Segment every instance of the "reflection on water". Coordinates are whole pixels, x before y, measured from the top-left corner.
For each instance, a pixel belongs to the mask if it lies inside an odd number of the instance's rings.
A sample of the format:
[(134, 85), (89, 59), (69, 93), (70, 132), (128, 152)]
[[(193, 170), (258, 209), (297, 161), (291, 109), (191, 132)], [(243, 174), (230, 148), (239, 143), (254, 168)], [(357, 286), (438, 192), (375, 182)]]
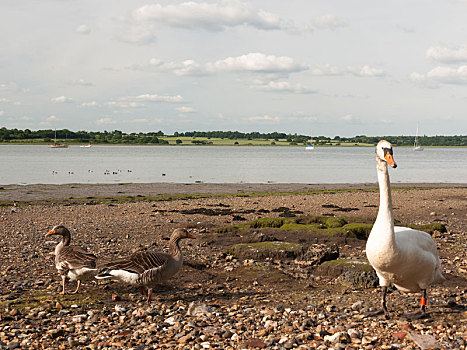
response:
[[(95, 146), (88, 148), (74, 146), (64, 149), (52, 149), (47, 146), (0, 145), (0, 184), (21, 184), (44, 183), (54, 184), (73, 183), (122, 183), (127, 182), (144, 183), (159, 182), (192, 183), (199, 181), (209, 183), (353, 183), (376, 182), (374, 147), (328, 147), (318, 148), (314, 151), (305, 151), (303, 147), (238, 147), (204, 146)], [(467, 182), (466, 148), (427, 148), (422, 152), (415, 152), (410, 148), (395, 148), (395, 158), (399, 168), (390, 170), (391, 182), (438, 182), (442, 183)]]

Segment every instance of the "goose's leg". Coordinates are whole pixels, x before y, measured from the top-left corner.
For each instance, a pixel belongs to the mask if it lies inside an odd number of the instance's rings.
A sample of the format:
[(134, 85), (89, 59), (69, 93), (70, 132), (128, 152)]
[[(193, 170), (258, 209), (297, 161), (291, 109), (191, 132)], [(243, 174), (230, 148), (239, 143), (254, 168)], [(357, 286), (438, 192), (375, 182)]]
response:
[(62, 280), (62, 292), (60, 294), (64, 295), (65, 293), (65, 284), (66, 276), (64, 275), (61, 276)]
[(78, 278), (77, 282), (77, 286), (75, 290), (76, 291), (74, 291), (70, 294), (76, 294), (78, 291), (80, 287), (81, 282)]
[(151, 302), (152, 292), (152, 288), (148, 288), (147, 295), (147, 304), (150, 304)]
[(140, 294), (143, 296), (147, 296), (147, 291), (145, 287), (144, 286), (140, 286)]

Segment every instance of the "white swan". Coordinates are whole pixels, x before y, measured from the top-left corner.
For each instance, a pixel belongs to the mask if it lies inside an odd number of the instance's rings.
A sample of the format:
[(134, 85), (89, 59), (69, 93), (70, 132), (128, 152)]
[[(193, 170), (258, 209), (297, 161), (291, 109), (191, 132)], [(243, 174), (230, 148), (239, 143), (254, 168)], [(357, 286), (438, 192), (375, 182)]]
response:
[(366, 254), (369, 261), (375, 270), (379, 278), (379, 283), (382, 288), (382, 297), (381, 302), (382, 310), (387, 318), (389, 314), (386, 305), (386, 295), (388, 286), (393, 283), (401, 292), (415, 292), (422, 291), (423, 295), (421, 299), (421, 309), (417, 316), (424, 316), (426, 308), (426, 289), (433, 283), (440, 282), (445, 279), (441, 272), (441, 265), (436, 245), (430, 235), (424, 232), (404, 227), (395, 227), (394, 224), (390, 184), (387, 164), (394, 168), (397, 166), (393, 158), (392, 144), (382, 139), (376, 147), (376, 155), (377, 171), (380, 194), (380, 204), (377, 217), (366, 244)]

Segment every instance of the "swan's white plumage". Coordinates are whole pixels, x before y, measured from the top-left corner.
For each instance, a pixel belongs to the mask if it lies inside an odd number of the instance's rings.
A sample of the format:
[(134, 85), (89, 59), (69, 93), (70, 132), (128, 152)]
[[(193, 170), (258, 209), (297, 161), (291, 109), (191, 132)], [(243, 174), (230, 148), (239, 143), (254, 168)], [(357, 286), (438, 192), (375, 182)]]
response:
[(436, 245), (430, 235), (424, 232), (404, 227), (394, 227), (392, 204), (388, 171), (384, 155), (390, 148), (392, 160), (392, 145), (386, 141), (380, 141), (377, 147), (377, 163), (378, 179), (380, 190), (380, 205), (378, 215), (366, 245), (366, 253), (369, 261), (377, 273), (381, 286), (386, 287), (393, 283), (401, 292), (415, 292), (424, 290), (432, 284), (444, 280), (441, 270), (441, 265)]

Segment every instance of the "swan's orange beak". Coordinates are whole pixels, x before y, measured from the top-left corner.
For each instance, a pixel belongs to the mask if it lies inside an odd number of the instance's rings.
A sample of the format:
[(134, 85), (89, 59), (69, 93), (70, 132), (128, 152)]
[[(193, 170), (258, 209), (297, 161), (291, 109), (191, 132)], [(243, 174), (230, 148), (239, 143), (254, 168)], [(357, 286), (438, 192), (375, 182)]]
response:
[(387, 162), (392, 168), (396, 168), (397, 166), (397, 165), (394, 160), (392, 155), (388, 152), (387, 152), (384, 157)]
[(46, 233), (45, 237), (55, 234), (55, 232), (52, 228), (52, 230), (47, 233)]

